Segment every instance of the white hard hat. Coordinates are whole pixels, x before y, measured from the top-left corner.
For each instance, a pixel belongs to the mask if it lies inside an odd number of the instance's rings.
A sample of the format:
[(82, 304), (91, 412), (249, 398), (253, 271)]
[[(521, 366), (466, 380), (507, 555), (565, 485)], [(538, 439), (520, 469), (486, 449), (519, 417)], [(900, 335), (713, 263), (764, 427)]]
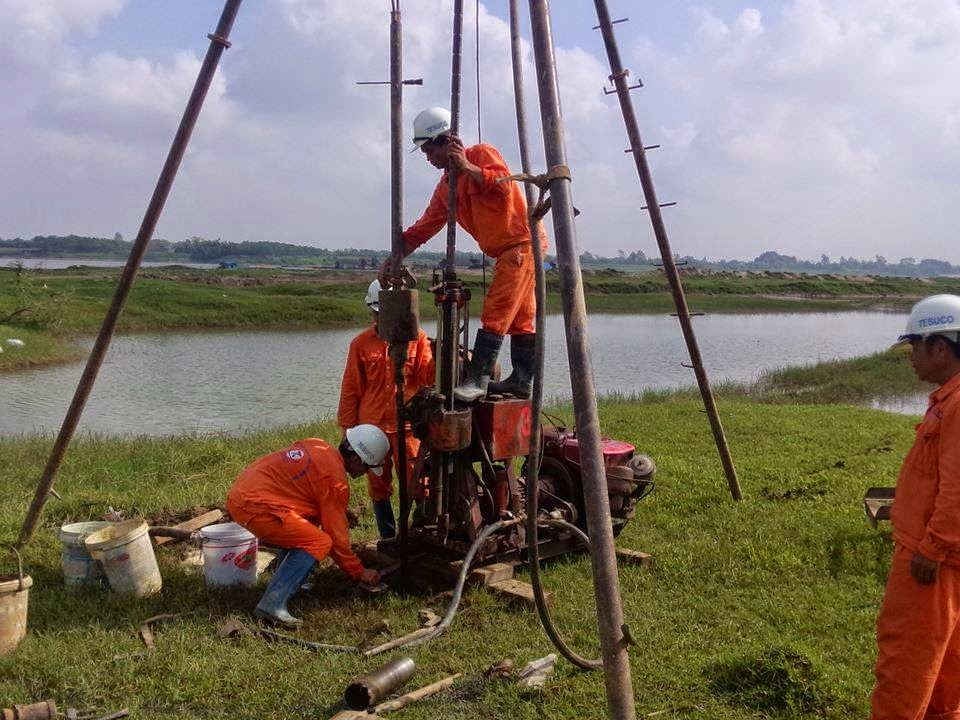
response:
[(451, 112), (443, 107), (431, 107), (419, 113), (414, 120), (413, 141), (417, 148), (421, 147), (426, 141), (431, 140), (442, 134), (451, 131)]
[(382, 287), (378, 279), (374, 279), (370, 284), (367, 291), (364, 302), (373, 311), (378, 313), (380, 309), (379, 296)]
[(382, 464), (390, 449), (390, 443), (385, 433), (375, 425), (369, 424), (361, 424), (346, 430), (345, 436), (351, 447), (365, 464), (369, 466), (372, 472), (378, 476), (382, 474)]
[(899, 337), (899, 342), (936, 335), (942, 335), (955, 342), (960, 341), (960, 296), (947, 294), (940, 294), (923, 299), (914, 306), (909, 317), (905, 333)]

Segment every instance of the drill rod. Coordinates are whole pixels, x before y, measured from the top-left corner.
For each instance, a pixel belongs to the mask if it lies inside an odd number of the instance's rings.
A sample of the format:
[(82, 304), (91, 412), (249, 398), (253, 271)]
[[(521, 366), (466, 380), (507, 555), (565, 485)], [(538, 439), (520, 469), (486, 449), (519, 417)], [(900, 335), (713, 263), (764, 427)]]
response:
[[(606, 694), (610, 716), (616, 720), (632, 720), (636, 717), (627, 645), (622, 628), (624, 623), (607, 486), (600, 442), (600, 432), (592, 367), (590, 362), (585, 302), (577, 246), (572, 195), (569, 180), (557, 180), (551, 184), (552, 214), (555, 231), (568, 359), (575, 417), (581, 452), (583, 486), (588, 526), (591, 533), (591, 561), (604, 668)], [(567, 162), (548, 0), (529, 0), (544, 141), (548, 168), (566, 166)]]

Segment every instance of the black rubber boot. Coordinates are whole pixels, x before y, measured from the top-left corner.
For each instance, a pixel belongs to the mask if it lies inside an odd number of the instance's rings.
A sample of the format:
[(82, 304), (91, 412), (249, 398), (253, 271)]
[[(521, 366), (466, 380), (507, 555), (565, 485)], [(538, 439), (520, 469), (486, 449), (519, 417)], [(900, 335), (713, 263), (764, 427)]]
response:
[(512, 372), (505, 380), (498, 382), (491, 382), (487, 390), (488, 394), (501, 395), (510, 395), (520, 398), (529, 398), (531, 394), (532, 384), (535, 371), (535, 354), (536, 334), (531, 334), (511, 335), (511, 352)]
[(468, 375), (464, 384), (455, 388), (454, 393), (456, 399), (462, 402), (472, 402), (480, 399), (485, 396), (492, 372), (499, 354), (503, 337), (479, 328), (476, 338)]
[(381, 539), (393, 539), (396, 535), (396, 523), (392, 505), (390, 499), (373, 501), (372, 506), (378, 529)]

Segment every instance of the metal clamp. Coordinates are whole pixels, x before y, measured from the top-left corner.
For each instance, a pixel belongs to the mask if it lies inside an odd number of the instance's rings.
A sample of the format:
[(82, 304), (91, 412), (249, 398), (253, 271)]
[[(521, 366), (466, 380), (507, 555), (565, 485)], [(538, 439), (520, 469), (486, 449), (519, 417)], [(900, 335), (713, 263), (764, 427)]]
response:
[[(611, 21), (611, 25), (627, 22), (629, 21), (629, 17), (626, 17)], [(602, 25), (597, 25), (592, 27), (593, 30), (600, 30)]]
[(232, 45), (231, 42), (224, 37), (220, 35), (213, 33), (207, 34), (207, 38), (212, 42), (219, 45), (225, 49), (229, 49)]

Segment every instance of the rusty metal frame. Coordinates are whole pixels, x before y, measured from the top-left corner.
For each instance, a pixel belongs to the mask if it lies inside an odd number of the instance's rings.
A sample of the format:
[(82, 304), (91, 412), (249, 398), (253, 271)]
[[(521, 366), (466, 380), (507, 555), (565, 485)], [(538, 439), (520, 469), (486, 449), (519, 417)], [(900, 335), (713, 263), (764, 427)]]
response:
[(736, 501), (742, 500), (742, 492), (721, 420), (693, 327), (684, 291), (661, 212), (661, 208), (675, 205), (675, 202), (662, 203), (658, 201), (644, 146), (629, 91), (638, 86), (630, 86), (627, 79), (630, 72), (623, 67), (613, 27), (614, 23), (611, 19), (606, 0), (594, 0), (598, 19), (598, 27), (602, 33), (611, 73), (609, 78), (614, 85), (617, 94), (630, 143), (630, 150), (634, 156), (646, 203), (641, 209), (646, 210), (649, 214), (662, 259), (664, 272), (670, 286), (678, 318), (724, 471), (732, 498)]

